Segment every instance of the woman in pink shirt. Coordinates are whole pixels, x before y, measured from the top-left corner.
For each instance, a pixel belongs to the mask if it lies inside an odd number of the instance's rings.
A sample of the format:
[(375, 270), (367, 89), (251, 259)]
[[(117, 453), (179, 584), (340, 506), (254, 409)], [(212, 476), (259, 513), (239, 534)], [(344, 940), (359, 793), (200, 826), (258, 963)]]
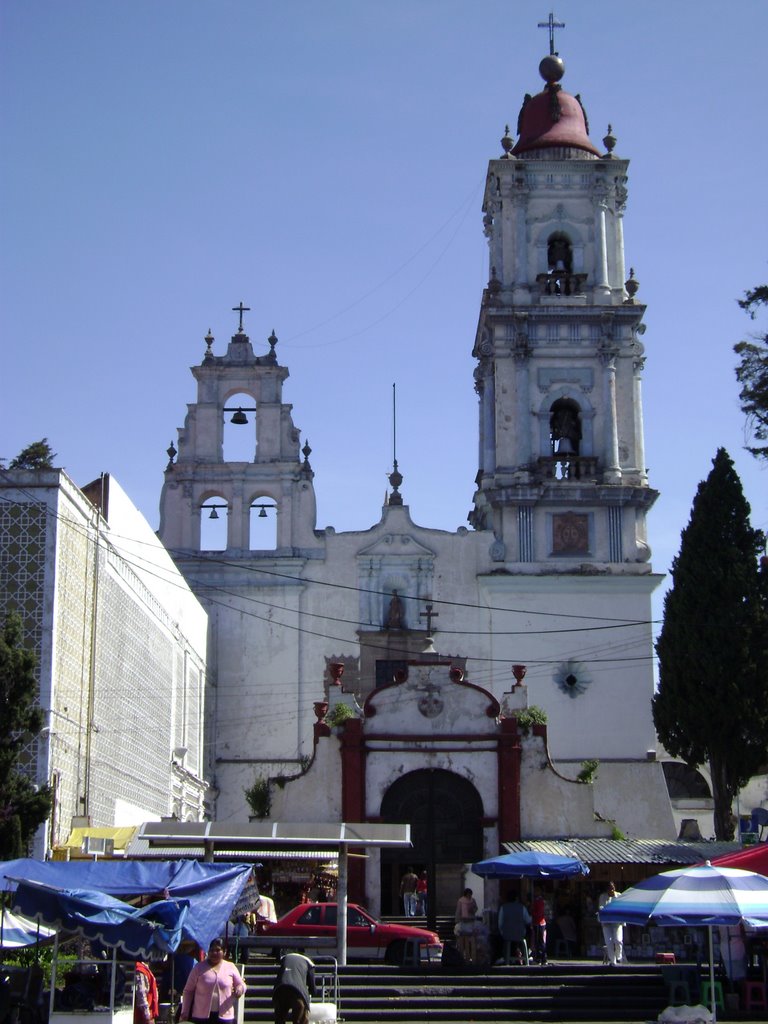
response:
[(231, 1024), (235, 1017), (235, 1000), (245, 994), (246, 987), (235, 965), (224, 959), (223, 946), (221, 939), (216, 939), (211, 942), (206, 959), (193, 967), (183, 990), (181, 1020), (191, 1021), (195, 1024)]

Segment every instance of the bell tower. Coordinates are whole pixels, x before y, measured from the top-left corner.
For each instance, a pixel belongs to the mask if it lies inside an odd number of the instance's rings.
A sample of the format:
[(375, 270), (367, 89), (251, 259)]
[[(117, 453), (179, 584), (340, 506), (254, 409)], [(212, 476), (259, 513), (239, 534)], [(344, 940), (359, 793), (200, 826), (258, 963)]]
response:
[[(214, 339), (210, 332), (205, 339), (207, 347), (201, 365), (191, 368), (197, 383), (197, 401), (189, 405), (184, 427), (178, 430), (178, 451), (172, 443), (161, 497), (160, 540), (176, 553), (206, 551), (201, 523), (202, 518), (224, 519), (226, 528), (216, 549), (227, 551), (227, 561), (270, 555), (297, 555), (318, 545), (314, 533), (316, 510), (308, 443), (299, 451), (300, 435), (292, 420), (291, 405), (282, 402), (282, 386), (290, 372), (276, 360), (277, 336), (270, 334), (267, 353), (257, 356), (243, 327), (243, 303), (234, 309), (240, 316), (239, 326), (224, 355), (214, 356), (212, 349)], [(247, 433), (251, 440), (247, 458), (226, 458), (224, 435), (229, 426)], [(269, 552), (253, 548), (253, 517), (277, 519)]]
[(525, 95), (518, 122), (516, 142), (506, 128), (501, 158), (490, 160), (484, 198), (484, 226), (489, 246), (489, 283), (483, 294), (474, 350), (480, 417), (479, 468), (471, 523), (494, 531), (493, 560), (520, 563), (601, 563), (643, 563), (649, 559), (644, 515), (657, 496), (649, 486), (644, 460), (641, 382), (643, 363), (643, 307), (635, 298), (638, 287), (632, 270), (626, 278), (622, 224), (627, 195), (628, 161), (613, 154), (616, 142), (609, 127), (602, 154), (591, 142), (581, 97), (568, 95), (559, 84), (566, 68), (557, 54), (551, 52), (539, 65), (545, 88), (536, 96)]

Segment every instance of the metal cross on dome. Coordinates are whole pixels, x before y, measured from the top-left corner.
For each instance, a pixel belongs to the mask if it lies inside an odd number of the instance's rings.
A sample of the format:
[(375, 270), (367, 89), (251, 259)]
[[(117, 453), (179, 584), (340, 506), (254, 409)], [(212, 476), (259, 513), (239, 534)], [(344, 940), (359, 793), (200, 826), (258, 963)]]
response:
[(550, 12), (547, 22), (539, 22), (537, 27), (549, 29), (549, 48), (550, 55), (556, 55), (556, 52), (554, 48), (554, 32), (555, 28), (564, 28), (566, 24), (555, 20), (554, 12)]

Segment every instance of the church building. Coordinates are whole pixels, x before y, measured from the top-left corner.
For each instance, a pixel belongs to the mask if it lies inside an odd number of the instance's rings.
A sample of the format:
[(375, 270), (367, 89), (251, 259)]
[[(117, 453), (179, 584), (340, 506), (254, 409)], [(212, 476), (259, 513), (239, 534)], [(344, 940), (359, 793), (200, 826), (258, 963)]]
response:
[[(198, 386), (165, 473), (159, 535), (210, 617), (208, 734), (215, 774), (210, 815), (223, 822), (247, 819), (246, 790), (256, 784), (268, 793), (269, 816), (282, 821), (407, 821), (413, 825), (414, 850), (374, 853), (351, 868), (350, 891), (383, 910), (405, 863), (422, 863), (454, 893), (462, 866), (526, 837), (623, 835), (674, 838), (676, 832), (652, 723), (651, 594), (661, 579), (651, 568), (645, 518), (656, 497), (645, 468), (641, 383), (644, 362), (643, 313), (633, 272), (625, 266), (624, 220), (628, 167), (609, 128), (601, 146), (592, 142), (582, 101), (562, 88), (564, 63), (553, 51), (539, 64), (544, 89), (524, 99), (515, 136), (506, 130), (499, 155), (489, 161), (482, 213), (490, 258), (473, 347), (479, 418), (478, 472), (466, 489), (472, 504), (468, 527), (450, 533), (412, 522), (396, 461), (387, 501), (373, 526), (347, 533), (317, 527), (311, 458), (283, 392), (290, 371), (279, 360), (277, 336), (254, 346), (241, 321), (225, 351), (217, 355), (210, 332), (201, 363), (191, 369)], [(227, 458), (230, 433), (245, 432), (251, 441), (245, 458)]]

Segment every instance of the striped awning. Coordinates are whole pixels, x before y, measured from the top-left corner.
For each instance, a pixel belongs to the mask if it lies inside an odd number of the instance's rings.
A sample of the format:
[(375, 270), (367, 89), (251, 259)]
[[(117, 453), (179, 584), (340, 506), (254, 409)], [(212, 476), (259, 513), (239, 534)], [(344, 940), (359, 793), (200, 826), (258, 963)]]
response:
[(740, 849), (740, 844), (732, 842), (691, 842), (649, 839), (573, 838), (561, 839), (533, 839), (501, 844), (505, 852), (535, 851), (577, 857), (588, 865), (601, 864), (646, 864), (653, 865), (666, 864), (683, 865), (696, 864)]

